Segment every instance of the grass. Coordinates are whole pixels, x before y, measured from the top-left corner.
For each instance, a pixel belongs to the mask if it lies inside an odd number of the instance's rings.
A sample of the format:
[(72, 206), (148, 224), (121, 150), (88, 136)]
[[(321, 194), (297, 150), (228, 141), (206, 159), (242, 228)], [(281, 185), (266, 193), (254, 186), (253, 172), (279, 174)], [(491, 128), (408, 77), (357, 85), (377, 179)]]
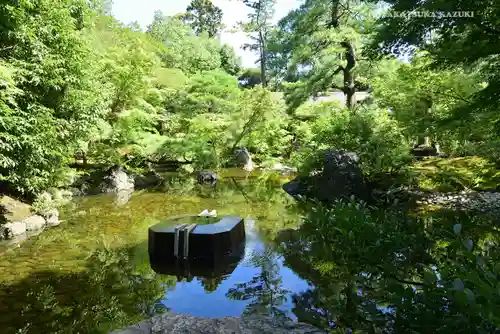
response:
[(412, 169), (416, 174), (418, 185), (422, 190), (446, 192), (458, 191), (468, 189), (480, 191), (500, 191), (500, 171), (496, 168), (495, 164), (483, 158), (472, 156), (470, 157), (448, 158), (430, 158), (414, 163)]

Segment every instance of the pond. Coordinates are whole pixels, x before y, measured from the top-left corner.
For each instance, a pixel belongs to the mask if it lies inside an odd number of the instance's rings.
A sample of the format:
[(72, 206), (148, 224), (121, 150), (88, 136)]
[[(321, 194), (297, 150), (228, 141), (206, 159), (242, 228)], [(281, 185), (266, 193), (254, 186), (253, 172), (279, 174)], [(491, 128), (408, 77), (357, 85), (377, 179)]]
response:
[[(3, 254), (0, 260), (0, 327), (2, 333), (106, 333), (141, 321), (155, 314), (169, 310), (204, 317), (217, 317), (259, 314), (273, 317), (277, 321), (285, 319), (297, 320), (334, 331), (364, 333), (494, 333), (500, 329), (500, 225), (497, 217), (463, 214), (445, 211), (425, 212), (394, 206), (371, 207), (342, 201), (331, 208), (298, 205), (280, 187), (288, 179), (272, 174), (242, 175), (229, 170), (224, 172), (217, 187), (198, 186), (193, 178), (173, 177), (166, 188), (134, 192), (129, 199), (103, 195), (79, 198), (63, 210), (61, 217), (64, 221), (60, 226), (48, 230)], [(245, 219), (246, 241), (242, 258), (219, 275), (190, 275), (186, 278), (154, 271), (149, 262), (147, 243), (148, 228), (170, 216), (198, 213), (206, 209), (217, 210), (218, 215), (237, 215)]]
[[(89, 196), (77, 199), (62, 212), (63, 223), (27, 241), (19, 248), (8, 251), (0, 260), (0, 326), (2, 333), (105, 332), (123, 327), (165, 310), (206, 317), (237, 316), (254, 312), (294, 319), (292, 294), (308, 290), (308, 283), (284, 265), (284, 259), (275, 249), (274, 237), (281, 230), (297, 226), (300, 221), (292, 199), (281, 190), (281, 184), (287, 179), (274, 175), (239, 175), (230, 170), (223, 173), (221, 182), (215, 187), (197, 185), (192, 179), (174, 179), (163, 189), (134, 192), (126, 204), (110, 195)], [(148, 227), (174, 215), (200, 212), (205, 209), (216, 209), (218, 216), (229, 214), (245, 217), (246, 238), (244, 256), (230, 273), (215, 277), (193, 277), (189, 279), (154, 272), (150, 266), (147, 248), (147, 235)]]

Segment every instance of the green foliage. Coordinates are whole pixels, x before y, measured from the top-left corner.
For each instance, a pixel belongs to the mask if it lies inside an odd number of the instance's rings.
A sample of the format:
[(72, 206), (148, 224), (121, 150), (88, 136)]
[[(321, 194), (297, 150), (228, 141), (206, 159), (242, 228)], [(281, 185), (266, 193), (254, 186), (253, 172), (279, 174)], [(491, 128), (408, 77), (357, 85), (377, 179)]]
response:
[(287, 263), (296, 273), (312, 280), (313, 286), (311, 290), (295, 296), (296, 304), (295, 311), (300, 320), (310, 322), (326, 329), (335, 324), (336, 331), (372, 332), (410, 332), (423, 333), (438, 332), (442, 333), (471, 332), (489, 333), (500, 325), (500, 319), (495, 311), (499, 302), (498, 286), (499, 268), (496, 264), (499, 254), (497, 231), (491, 227), (491, 220), (477, 216), (473, 217), (442, 214), (424, 217), (413, 217), (402, 211), (371, 208), (362, 203), (348, 202), (338, 202), (333, 208), (314, 206), (305, 211), (305, 223), (299, 231), (301, 238), (289, 238), (279, 244)]
[(256, 68), (251, 68), (247, 69), (240, 75), (238, 79), (242, 88), (252, 88), (258, 85), (262, 84), (262, 80), (261, 76), (260, 69)]
[(429, 68), (431, 60), (427, 52), (417, 52), (414, 57), (411, 64), (402, 63), (394, 60), (388, 60), (380, 64), (379, 75), (376, 79), (372, 81), (377, 102), (382, 106), (390, 108), (408, 136), (429, 136), (438, 141), (446, 152), (451, 153), (457, 149), (452, 145), (456, 141), (463, 138), (470, 138), (471, 127), (465, 124), (459, 127), (455, 125), (447, 125), (443, 123), (452, 116), (454, 109), (467, 104), (472, 95), (480, 89), (477, 77), (460, 69), (453, 69), (437, 71)]
[(237, 57), (234, 48), (227, 44), (223, 44), (220, 50), (221, 64), (221, 68), (225, 70), (230, 75), (236, 76), (240, 73), (241, 69), (241, 58)]
[(46, 0), (33, 5), (29, 2), (20, 2), (15, 5), (5, 7), (0, 13), (1, 22), (8, 22), (5, 29), (0, 32), (3, 47), (0, 52), (0, 57), (7, 60), (2, 62), (2, 81), (5, 81), (7, 90), (2, 95), (2, 122), (0, 130), (5, 147), (2, 151), (2, 163), (1, 178), (19, 191), (25, 193), (35, 193), (64, 181), (61, 177), (69, 158), (82, 139), (89, 138), (94, 133), (96, 121), (105, 114), (103, 98), (105, 94), (98, 80), (89, 45), (81, 36), (86, 14), (85, 8), (80, 2), (66, 1), (50, 1)]
[(253, 51), (258, 53), (258, 63), (260, 63), (261, 84), (265, 87), (267, 87), (268, 81), (266, 72), (268, 67), (267, 64), (268, 57), (267, 52), (268, 48), (267, 43), (271, 29), (271, 21), (274, 15), (276, 0), (241, 0), (250, 10), (248, 16), (249, 22), (240, 22), (239, 24), (243, 32), (245, 32), (252, 41), (252, 42), (243, 44), (243, 49)]
[[(292, 112), (311, 96), (336, 89), (350, 95), (355, 91), (351, 84), (356, 76), (363, 80), (367, 73), (358, 73), (358, 63), (362, 63), (357, 54), (369, 37), (369, 27), (374, 19), (371, 7), (354, 1), (336, 1), (316, 0), (314, 1), (305, 1), (299, 9), (292, 11), (281, 20), (278, 38), (284, 40), (286, 46), (281, 53), (277, 47), (281, 59), (287, 59), (288, 64), (286, 73), (295, 77), (294, 83), (286, 85), (285, 90), (287, 102)], [(350, 100), (346, 104), (350, 106)], [(283, 64), (278, 66), (284, 68)]]
[[(469, 87), (466, 100), (453, 106), (448, 117), (448, 127), (462, 130), (459, 138), (476, 142), (481, 151), (495, 158), (499, 157), (495, 152), (498, 147), (498, 102), (497, 93), (500, 82), (499, 67), (498, 25), (499, 9), (493, 1), (466, 3), (455, 1), (444, 2), (437, 0), (427, 1), (416, 4), (412, 1), (400, 0), (386, 1), (391, 7), (391, 12), (408, 13), (413, 11), (420, 12), (439, 13), (439, 15), (424, 17), (413, 15), (384, 15), (377, 21), (377, 31), (371, 44), (366, 50), (366, 54), (375, 58), (388, 53), (407, 54), (416, 48), (429, 52), (431, 61), (430, 69), (446, 69), (446, 71), (458, 71), (475, 76), (475, 83)], [(447, 17), (446, 13), (458, 13), (460, 12), (472, 13), (472, 17), (464, 15), (455, 18)], [(461, 81), (460, 76), (453, 81), (459, 87)], [(440, 78), (434, 78), (439, 84)]]
[(252, 89), (245, 90), (242, 97), (242, 103), (241, 114), (233, 119), (231, 128), (234, 134), (238, 133), (236, 140), (234, 145), (244, 146), (251, 150), (255, 155), (256, 160), (263, 161), (272, 157), (283, 156), (290, 144), (292, 135), (288, 132), (288, 126), (290, 119), (284, 112), (285, 105), (280, 95), (258, 86)]
[[(374, 177), (379, 174), (396, 172), (408, 163), (409, 150), (403, 134), (396, 121), (391, 118), (387, 111), (378, 109), (367, 109), (355, 114), (345, 109), (329, 114), (324, 114), (317, 118), (311, 125), (311, 130), (303, 129), (304, 141), (309, 142), (307, 147), (301, 147), (302, 153), (295, 156), (302, 166), (303, 172), (308, 172), (313, 166), (317, 150), (336, 148), (356, 152), (359, 156), (363, 170), (369, 175)], [(314, 109), (333, 108), (335, 104), (324, 103), (310, 108)]]
[(179, 18), (171, 17), (166, 17), (160, 12), (156, 12), (154, 18), (153, 22), (148, 28), (148, 33), (156, 40), (164, 45), (164, 50), (160, 53), (165, 67), (172, 68), (177, 68), (188, 74), (193, 74), (199, 71), (207, 71), (217, 69), (221, 67), (220, 45), (218, 41), (211, 39), (204, 35), (198, 36), (192, 31), (189, 25), (183, 23)]
[(218, 33), (222, 25), (222, 21), (223, 13), (221, 9), (213, 4), (211, 0), (192, 0), (186, 10), (186, 14), (184, 14), (183, 20), (191, 25), (196, 34), (199, 35), (204, 32), (206, 32), (210, 38), (215, 37)]
[(286, 126), (286, 115), (282, 114), (283, 104), (279, 97), (260, 87), (243, 91), (239, 89), (237, 79), (222, 71), (218, 70), (194, 75), (188, 81), (185, 87), (176, 91), (170, 98), (164, 116), (165, 124), (162, 134), (169, 138), (159, 153), (174, 159), (193, 161), (198, 167), (207, 168), (217, 168), (228, 162), (234, 148), (238, 146), (246, 146), (256, 152), (258, 159), (265, 159), (271, 155), (278, 154), (283, 151), (289, 139), (285, 130)]
[(454, 158), (450, 159), (434, 158), (414, 163), (411, 168), (419, 173), (418, 181), (420, 188), (430, 190), (449, 191), (469, 189), (490, 191), (497, 190), (500, 184), (500, 172), (497, 170), (496, 165), (483, 158), (477, 157), (468, 157), (464, 158)]

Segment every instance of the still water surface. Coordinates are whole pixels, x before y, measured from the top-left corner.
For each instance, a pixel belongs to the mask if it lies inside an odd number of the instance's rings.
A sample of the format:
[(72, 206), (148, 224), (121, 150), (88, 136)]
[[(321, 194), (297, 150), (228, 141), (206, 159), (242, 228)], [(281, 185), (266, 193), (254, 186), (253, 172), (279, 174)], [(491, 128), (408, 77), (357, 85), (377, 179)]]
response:
[[(91, 196), (75, 200), (62, 214), (63, 223), (29, 240), (17, 248), (9, 251), (0, 257), (0, 326), (3, 333), (105, 333), (139, 321), (156, 313), (167, 310), (199, 316), (210, 317), (236, 316), (255, 313), (271, 315), (277, 319), (287, 318), (294, 319), (292, 295), (307, 291), (308, 281), (301, 278), (284, 264), (284, 259), (276, 249), (275, 238), (280, 231), (297, 226), (300, 221), (293, 202), (280, 188), (285, 179), (273, 175), (233, 175), (227, 170), (217, 188), (199, 186), (191, 179), (172, 180), (164, 189), (136, 192), (127, 201), (108, 195)], [(193, 277), (188, 280), (157, 273), (151, 269), (147, 249), (147, 228), (173, 215), (200, 212), (205, 209), (216, 209), (219, 216), (230, 214), (246, 218), (246, 240), (243, 258), (230, 273), (217, 277)]]
[[(238, 175), (226, 170), (217, 188), (201, 187), (191, 178), (174, 179), (163, 189), (134, 192), (131, 197), (93, 196), (78, 199), (61, 213), (64, 222), (0, 256), (0, 333), (106, 333), (141, 321), (157, 313), (169, 310), (198, 316), (213, 317), (260, 314), (273, 317), (277, 321), (289, 318), (338, 332), (367, 333), (497, 333), (499, 320), (492, 317), (489, 323), (481, 320), (489, 306), (491, 315), (497, 316), (498, 304), (493, 297), (499, 287), (481, 290), (489, 285), (478, 279), (478, 268), (489, 268), (488, 277), (499, 277), (500, 241), (497, 224), (491, 218), (448, 211), (426, 212), (396, 207), (367, 208), (349, 203), (338, 204), (333, 211), (317, 206), (299, 208), (281, 189), (282, 178), (271, 175)], [(164, 275), (154, 271), (149, 261), (147, 245), (147, 232), (149, 227), (174, 215), (198, 213), (206, 209), (217, 210), (219, 215), (238, 215), (246, 219), (247, 238), (242, 259), (229, 266), (223, 275), (205, 274), (180, 280), (174, 271)], [(468, 283), (478, 303), (468, 305), (466, 294), (457, 295), (453, 289), (444, 290), (443, 286), (454, 287), (458, 274)], [(463, 231), (457, 235), (457, 223)]]

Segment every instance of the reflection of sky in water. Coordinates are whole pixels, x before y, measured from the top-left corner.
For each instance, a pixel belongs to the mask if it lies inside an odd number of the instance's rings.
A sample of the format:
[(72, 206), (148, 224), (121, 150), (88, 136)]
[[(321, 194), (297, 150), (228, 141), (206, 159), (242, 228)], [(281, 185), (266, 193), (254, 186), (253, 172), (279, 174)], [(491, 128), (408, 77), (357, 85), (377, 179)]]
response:
[[(210, 293), (205, 291), (200, 281), (196, 277), (190, 282), (180, 282), (173, 288), (166, 292), (166, 299), (161, 300), (161, 303), (175, 312), (204, 317), (240, 316), (253, 300), (231, 300), (226, 297), (227, 292), (238, 283), (245, 283), (251, 280), (253, 276), (258, 275), (261, 271), (261, 267), (254, 267), (251, 261), (251, 254), (264, 254), (265, 246), (251, 225), (247, 224), (246, 237), (245, 257), (230, 275), (223, 280), (219, 285), (216, 290)], [(302, 292), (308, 289), (308, 284), (288, 268), (283, 266), (283, 259), (277, 256), (277, 263), (279, 266), (279, 275), (282, 279), (281, 289), (289, 290), (292, 294)], [(289, 316), (293, 319), (297, 318), (290, 312), (294, 304), (289, 295), (287, 301), (282, 305), (278, 307), (289, 312)]]

